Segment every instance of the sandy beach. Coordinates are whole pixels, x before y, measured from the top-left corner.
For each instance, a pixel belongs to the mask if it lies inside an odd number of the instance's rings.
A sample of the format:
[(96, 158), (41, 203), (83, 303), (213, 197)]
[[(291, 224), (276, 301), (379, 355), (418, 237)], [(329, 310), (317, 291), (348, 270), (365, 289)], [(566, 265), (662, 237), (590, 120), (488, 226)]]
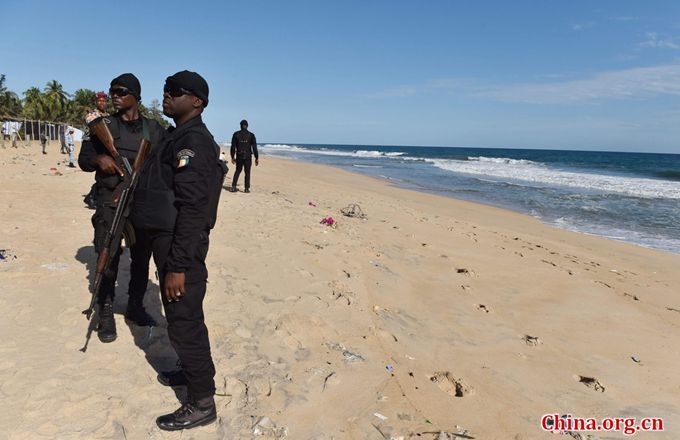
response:
[[(86, 353), (81, 352), (88, 324), (81, 312), (89, 301), (88, 280), (94, 261), (90, 216), (81, 196), (89, 191), (94, 175), (66, 167), (54, 141), (43, 156), (39, 146), (0, 149), (0, 250), (0, 306), (4, 311), (0, 324), (0, 438), (13, 439), (335, 439), (457, 439), (625, 438), (620, 431), (561, 436), (541, 431), (540, 419), (546, 412), (584, 417), (663, 417), (665, 432), (637, 433), (639, 439), (680, 439), (680, 331), (680, 255), (552, 228), (530, 217), (505, 210), (392, 187), (388, 183), (336, 169), (264, 156), (253, 172), (252, 194), (223, 192), (208, 257), (209, 281), (205, 309), (216, 370), (218, 423), (182, 433), (163, 432), (154, 425), (157, 416), (176, 409), (184, 391), (162, 387), (156, 380), (157, 371), (172, 369), (177, 359), (169, 344), (155, 277), (150, 282), (145, 304), (160, 325), (152, 330), (127, 325), (123, 319), (129, 275), (128, 253), (122, 258), (116, 300), (118, 340), (102, 345), (94, 333)], [(358, 203), (367, 219), (343, 217), (341, 208)], [(319, 223), (327, 216), (337, 221), (334, 228)]]

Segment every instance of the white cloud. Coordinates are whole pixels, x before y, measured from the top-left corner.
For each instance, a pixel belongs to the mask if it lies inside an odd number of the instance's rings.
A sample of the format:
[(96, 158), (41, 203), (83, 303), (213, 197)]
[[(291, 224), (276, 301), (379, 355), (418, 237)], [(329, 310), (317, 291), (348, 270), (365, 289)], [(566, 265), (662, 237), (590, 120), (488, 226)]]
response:
[(661, 95), (680, 95), (680, 64), (674, 64), (599, 73), (587, 79), (565, 81), (559, 82), (510, 85), (491, 88), (474, 93), (474, 96), (494, 99), (502, 101), (544, 104), (552, 103), (561, 104), (566, 104), (611, 99), (636, 99), (649, 98)]
[(638, 47), (643, 48), (671, 49), (680, 49), (680, 44), (675, 43), (672, 39), (668, 39), (660, 38), (656, 32), (648, 32), (645, 36), (646, 40), (637, 44)]
[(591, 28), (595, 26), (595, 22), (589, 21), (591, 22), (578, 23), (574, 24), (571, 26), (572, 30), (577, 31), (579, 31), (584, 29)]

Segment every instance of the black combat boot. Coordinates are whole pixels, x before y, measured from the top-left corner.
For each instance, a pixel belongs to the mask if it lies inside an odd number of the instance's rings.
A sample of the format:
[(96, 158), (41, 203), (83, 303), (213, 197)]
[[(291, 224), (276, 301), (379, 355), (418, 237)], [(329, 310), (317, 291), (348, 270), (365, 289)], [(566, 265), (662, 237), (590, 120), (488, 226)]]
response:
[(113, 305), (110, 300), (106, 300), (103, 304), (100, 305), (99, 315), (98, 336), (101, 342), (106, 343), (112, 342), (117, 338), (117, 334), (113, 311)]
[(232, 185), (229, 191), (232, 192), (237, 192), (237, 190), (236, 186)]
[(139, 326), (156, 326), (157, 324), (153, 317), (148, 314), (142, 304), (138, 304), (129, 300), (125, 315), (125, 319), (130, 321)]
[(245, 188), (244, 192), (246, 193), (250, 193), (250, 192), (249, 188)]
[(183, 404), (179, 409), (172, 413), (161, 416), (156, 419), (157, 426), (162, 430), (173, 431), (192, 428), (212, 423), (216, 420), (216, 408), (213, 396), (196, 400)]
[(180, 386), (186, 386), (188, 382), (182, 370), (175, 370), (173, 371), (168, 371), (159, 373), (157, 377), (158, 381), (163, 385), (171, 387)]

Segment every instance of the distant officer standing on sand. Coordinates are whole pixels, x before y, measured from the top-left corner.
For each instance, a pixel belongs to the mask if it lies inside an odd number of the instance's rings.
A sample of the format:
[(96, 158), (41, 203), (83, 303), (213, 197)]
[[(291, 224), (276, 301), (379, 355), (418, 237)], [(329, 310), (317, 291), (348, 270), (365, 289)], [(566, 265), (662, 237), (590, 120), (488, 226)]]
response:
[(250, 193), (250, 174), (252, 162), (252, 155), (255, 155), (255, 165), (259, 166), (259, 158), (255, 135), (248, 131), (248, 122), (243, 119), (240, 123), (241, 130), (235, 132), (232, 137), (231, 147), (230, 152), (232, 164), (236, 163), (236, 170), (232, 181), (231, 192), (237, 192), (236, 186), (238, 181), (239, 176), (242, 170), (245, 169), (244, 193)]
[(209, 245), (209, 233), (215, 224), (220, 193), (225, 171), (224, 162), (220, 161), (220, 149), (202, 120), (201, 115), (208, 103), (209, 85), (199, 74), (185, 70), (168, 77), (164, 86), (163, 113), (174, 120), (176, 128), (169, 130), (169, 135), (163, 145), (149, 156), (141, 172), (132, 207), (132, 221), (136, 228), (147, 230), (160, 280), (161, 294), (168, 326), (168, 337), (180, 360), (181, 370), (159, 374), (158, 381), (165, 386), (187, 385), (189, 399), (175, 412), (158, 417), (156, 421), (159, 428), (172, 431), (186, 429), (211, 423), (216, 420), (214, 366), (211, 355), (208, 331), (204, 321), (203, 303), (208, 275), (205, 263)]

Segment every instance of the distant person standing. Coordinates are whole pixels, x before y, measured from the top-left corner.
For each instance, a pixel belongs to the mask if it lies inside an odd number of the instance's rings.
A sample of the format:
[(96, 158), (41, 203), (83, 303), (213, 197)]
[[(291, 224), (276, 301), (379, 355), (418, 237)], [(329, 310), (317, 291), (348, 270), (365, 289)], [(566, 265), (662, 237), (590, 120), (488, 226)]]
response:
[(68, 167), (74, 168), (76, 167), (75, 163), (74, 154), (75, 149), (74, 138), (74, 129), (69, 127), (67, 134), (65, 136), (65, 142), (67, 146), (68, 156), (68, 160), (69, 162)]
[(108, 115), (107, 109), (108, 103), (108, 96), (106, 92), (102, 91), (96, 93), (95, 102), (96, 109), (100, 112), (105, 115)]
[[(110, 116), (107, 110), (109, 101), (107, 92), (101, 91), (96, 93), (94, 102), (95, 108), (93, 111), (88, 113), (85, 118), (85, 131), (83, 141), (90, 141), (89, 124), (97, 118)], [(89, 193), (84, 198), (84, 202), (89, 209), (96, 209), (96, 205), (97, 182), (95, 181), (92, 186)]]
[(259, 158), (255, 135), (248, 131), (248, 121), (243, 119), (240, 123), (241, 130), (235, 132), (232, 137), (230, 153), (232, 164), (236, 163), (236, 170), (232, 181), (231, 192), (237, 192), (236, 186), (241, 172), (245, 168), (245, 172), (244, 193), (250, 193), (250, 174), (252, 162), (252, 156), (255, 155), (255, 165), (259, 166)]
[(40, 143), (42, 148), (42, 152), (43, 154), (47, 154), (46, 150), (47, 142), (47, 136), (44, 130), (40, 134)]
[(18, 132), (20, 128), (20, 123), (16, 122), (12, 121), (14, 122), (10, 122), (10, 136), (12, 143), (12, 147), (14, 148), (18, 148), (16, 141), (17, 141), (18, 136)]
[(61, 145), (60, 153), (62, 154), (66, 154), (69, 152), (68, 151), (66, 143), (66, 127), (63, 125), (59, 125), (59, 138)]

